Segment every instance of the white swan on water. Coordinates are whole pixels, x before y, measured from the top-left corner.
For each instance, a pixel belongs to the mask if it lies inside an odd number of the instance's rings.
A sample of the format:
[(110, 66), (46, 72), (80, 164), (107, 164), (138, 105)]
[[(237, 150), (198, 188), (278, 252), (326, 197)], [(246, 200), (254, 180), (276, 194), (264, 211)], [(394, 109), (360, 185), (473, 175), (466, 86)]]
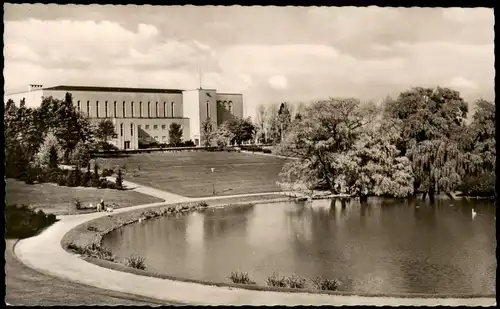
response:
[(474, 219), (477, 214), (473, 208), (472, 211), (472, 219)]

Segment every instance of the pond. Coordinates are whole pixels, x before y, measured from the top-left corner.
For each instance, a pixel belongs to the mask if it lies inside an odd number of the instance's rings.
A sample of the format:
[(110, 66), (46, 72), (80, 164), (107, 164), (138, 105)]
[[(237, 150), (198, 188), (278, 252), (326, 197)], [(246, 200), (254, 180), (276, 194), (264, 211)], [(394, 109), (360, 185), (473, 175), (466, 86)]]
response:
[[(220, 282), (229, 282), (228, 277), (232, 271), (248, 272), (251, 279), (262, 285), (274, 271), (282, 275), (296, 274), (308, 278), (319, 276), (340, 280), (342, 284), (339, 290), (362, 293), (375, 293), (484, 294), (495, 293), (496, 263), (495, 204), (479, 200), (456, 200), (438, 199), (434, 204), (418, 199), (401, 200), (395, 199), (370, 198), (367, 205), (352, 201), (343, 207), (339, 200), (317, 200), (310, 202), (289, 202), (227, 207), (196, 212), (176, 217), (163, 217), (129, 225), (114, 231), (104, 237), (103, 244), (122, 260), (133, 253), (146, 257), (146, 269), (171, 276)], [(472, 208), (478, 215), (472, 217)]]

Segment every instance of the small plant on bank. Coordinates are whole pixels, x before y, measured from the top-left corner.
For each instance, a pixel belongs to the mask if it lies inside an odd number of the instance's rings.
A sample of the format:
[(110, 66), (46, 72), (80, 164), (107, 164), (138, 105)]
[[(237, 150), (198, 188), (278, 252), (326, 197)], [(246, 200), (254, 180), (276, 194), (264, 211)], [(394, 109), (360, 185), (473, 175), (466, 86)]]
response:
[(318, 277), (315, 278), (312, 278), (311, 281), (312, 282), (315, 289), (321, 290), (336, 291), (341, 283), (337, 280)]
[(67, 249), (75, 252), (78, 254), (88, 257), (104, 260), (115, 262), (115, 258), (113, 255), (109, 250), (105, 249), (94, 243), (83, 248), (73, 243), (71, 243), (67, 245)]
[(272, 276), (269, 276), (266, 282), (266, 283), (268, 286), (277, 287), (287, 287), (287, 279), (284, 277), (279, 277), (279, 275), (278, 274), (273, 272)]
[(262, 152), (267, 154), (271, 154), (273, 152), (269, 149), (263, 149)]
[(301, 277), (294, 274), (293, 275), (286, 278), (286, 283), (289, 288), (304, 288), (306, 283), (306, 279)]
[(125, 260), (126, 265), (129, 267), (137, 269), (144, 270), (146, 269), (145, 260), (145, 258), (141, 256), (136, 255), (132, 255), (128, 257)]
[(251, 280), (250, 279), (248, 273), (245, 272), (245, 273), (237, 271), (238, 272), (231, 272), (231, 274), (229, 278), (233, 283), (242, 284), (255, 284), (255, 282)]
[(87, 226), (87, 230), (90, 231), (97, 232), (99, 231), (96, 226), (92, 225), (88, 225), (90, 226)]
[(208, 203), (205, 201), (200, 201), (198, 204), (199, 207), (208, 207)]

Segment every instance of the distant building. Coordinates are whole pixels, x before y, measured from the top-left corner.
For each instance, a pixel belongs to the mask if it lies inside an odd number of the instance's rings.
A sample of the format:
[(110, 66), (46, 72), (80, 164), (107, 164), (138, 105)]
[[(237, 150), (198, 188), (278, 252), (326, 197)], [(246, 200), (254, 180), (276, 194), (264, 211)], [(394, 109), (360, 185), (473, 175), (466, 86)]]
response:
[(153, 139), (160, 143), (169, 143), (168, 131), (171, 123), (179, 123), (183, 130), (183, 141), (191, 140), (197, 145), (202, 145), (201, 126), (208, 116), (214, 124), (214, 130), (225, 121), (233, 117), (243, 118), (243, 94), (217, 93), (215, 89), (201, 89), (191, 90), (136, 88), (74, 86), (60, 86), (44, 88), (40, 85), (30, 85), (27, 92), (5, 95), (5, 101), (12, 99), (17, 105), (24, 98), (27, 107), (36, 107), (40, 105), (44, 97), (52, 97), (63, 100), (67, 92), (72, 95), (73, 103), (78, 110), (96, 122), (105, 119), (111, 119), (115, 125), (116, 132), (119, 137), (111, 142), (120, 149), (138, 149), (139, 136)]

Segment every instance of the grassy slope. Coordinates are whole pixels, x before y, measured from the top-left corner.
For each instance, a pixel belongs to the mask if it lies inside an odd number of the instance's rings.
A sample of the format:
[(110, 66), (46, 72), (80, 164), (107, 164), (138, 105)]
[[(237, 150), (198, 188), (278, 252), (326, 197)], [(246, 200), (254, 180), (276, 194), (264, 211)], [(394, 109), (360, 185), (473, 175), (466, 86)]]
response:
[(136, 192), (130, 191), (120, 191), (109, 189), (103, 189), (76, 187), (77, 188), (65, 187), (61, 187), (54, 184), (37, 184), (29, 185), (17, 180), (11, 179), (6, 179), (6, 192), (5, 199), (7, 204), (26, 204), (36, 208), (42, 209), (45, 213), (64, 214), (84, 213), (85, 211), (76, 211), (73, 206), (73, 199), (78, 198), (82, 203), (82, 205), (86, 206), (93, 202), (94, 205), (103, 199), (105, 203), (117, 203), (120, 208), (149, 203), (162, 202), (163, 200)]
[[(120, 158), (99, 158), (98, 163), (101, 167), (112, 168), (121, 167), (124, 173), (123, 179), (189, 197), (195, 197), (212, 196), (214, 183), (217, 195), (229, 195), (249, 193), (272, 192), (279, 191), (276, 182), (285, 160), (281, 158), (240, 153), (216, 152), (172, 152), (164, 153), (138, 154)], [(211, 168), (216, 169), (212, 174)]]

